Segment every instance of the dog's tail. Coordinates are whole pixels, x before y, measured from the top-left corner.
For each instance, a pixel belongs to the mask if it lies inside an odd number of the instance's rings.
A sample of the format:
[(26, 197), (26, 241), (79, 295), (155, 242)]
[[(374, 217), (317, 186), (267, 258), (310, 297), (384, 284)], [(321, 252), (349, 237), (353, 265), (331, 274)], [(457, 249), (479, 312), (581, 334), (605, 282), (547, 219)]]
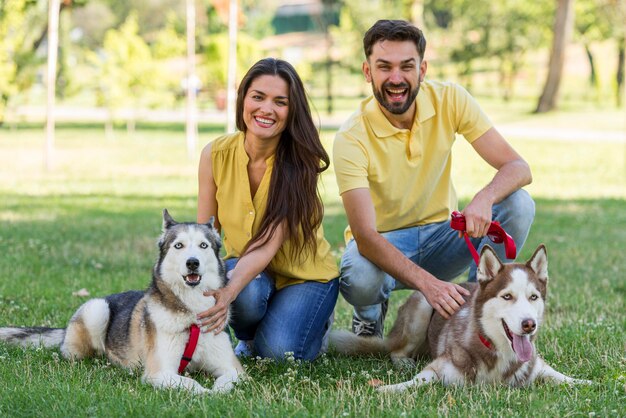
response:
[(47, 347), (45, 348), (59, 347), (62, 343), (64, 339), (66, 330), (62, 328), (34, 327), (7, 327), (3, 328), (0, 328), (0, 341), (4, 341), (8, 343), (25, 347)]
[(386, 340), (376, 337), (364, 337), (358, 336), (347, 330), (334, 330), (330, 332), (329, 341), (329, 346), (340, 354), (353, 355), (376, 354), (388, 353), (389, 351)]

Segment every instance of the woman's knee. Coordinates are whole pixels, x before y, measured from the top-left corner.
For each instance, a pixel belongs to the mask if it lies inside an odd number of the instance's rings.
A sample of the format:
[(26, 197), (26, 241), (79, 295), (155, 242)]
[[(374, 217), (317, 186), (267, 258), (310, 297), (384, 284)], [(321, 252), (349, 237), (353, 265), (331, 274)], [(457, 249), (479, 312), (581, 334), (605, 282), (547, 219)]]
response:
[(304, 345), (296, 333), (291, 334), (281, 333), (277, 335), (273, 335), (268, 339), (263, 331), (258, 330), (254, 340), (255, 347), (255, 351), (261, 358), (269, 358), (276, 361), (286, 360), (291, 358), (300, 360), (311, 361), (315, 359), (319, 353), (321, 347), (323, 334), (320, 334), (319, 338), (312, 340), (308, 339)]
[(268, 301), (271, 294), (271, 290), (259, 277), (252, 280), (238, 295), (231, 305), (232, 317), (231, 321), (234, 328), (245, 327), (258, 323), (264, 316), (267, 310)]

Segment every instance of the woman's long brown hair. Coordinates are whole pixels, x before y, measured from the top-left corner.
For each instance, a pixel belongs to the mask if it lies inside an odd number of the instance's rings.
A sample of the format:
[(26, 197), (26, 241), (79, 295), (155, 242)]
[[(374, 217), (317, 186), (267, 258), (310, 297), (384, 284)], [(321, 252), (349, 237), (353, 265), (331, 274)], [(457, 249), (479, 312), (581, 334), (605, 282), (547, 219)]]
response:
[(259, 230), (248, 243), (245, 250), (265, 244), (271, 237), (278, 226), (284, 222), (286, 227), (286, 237), (292, 244), (289, 256), (298, 260), (307, 253), (314, 257), (317, 250), (316, 233), (322, 222), (323, 214), (323, 205), (317, 189), (319, 174), (329, 167), (329, 157), (321, 143), (318, 131), (314, 124), (303, 83), (292, 65), (282, 59), (266, 58), (255, 63), (243, 78), (238, 90), (236, 110), (236, 124), (238, 129), (245, 133), (247, 128), (243, 118), (243, 104), (245, 96), (253, 80), (262, 75), (280, 76), (289, 85), (289, 108), (286, 127), (282, 134), (276, 150), (266, 210)]

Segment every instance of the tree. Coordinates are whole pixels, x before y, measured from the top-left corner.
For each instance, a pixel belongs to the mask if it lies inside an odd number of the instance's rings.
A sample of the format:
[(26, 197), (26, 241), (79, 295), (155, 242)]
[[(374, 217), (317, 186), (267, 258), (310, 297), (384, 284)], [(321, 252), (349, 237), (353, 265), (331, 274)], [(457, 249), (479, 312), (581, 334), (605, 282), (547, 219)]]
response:
[[(156, 88), (159, 82), (158, 71), (153, 61), (152, 54), (148, 45), (139, 35), (139, 29), (136, 15), (132, 12), (119, 29), (111, 29), (106, 32), (101, 54), (91, 54), (91, 60), (99, 70), (98, 85), (98, 104), (105, 106), (109, 111), (110, 118), (107, 124), (107, 132), (111, 129), (115, 111), (123, 107), (140, 108), (145, 104), (146, 94)], [(134, 130), (135, 114), (127, 116), (127, 127), (129, 131)]]
[(535, 113), (543, 113), (555, 109), (557, 105), (558, 94), (565, 57), (565, 49), (570, 39), (573, 30), (574, 16), (573, 0), (558, 0), (554, 28), (553, 44), (550, 56), (547, 79), (542, 93), (539, 100)]
[(40, 64), (44, 61), (35, 54), (41, 43), (46, 36), (47, 30), (47, 1), (27, 0), (0, 1), (0, 126), (4, 123), (6, 109), (9, 103), (10, 98), (19, 91), (32, 85), (36, 76), (34, 63)]

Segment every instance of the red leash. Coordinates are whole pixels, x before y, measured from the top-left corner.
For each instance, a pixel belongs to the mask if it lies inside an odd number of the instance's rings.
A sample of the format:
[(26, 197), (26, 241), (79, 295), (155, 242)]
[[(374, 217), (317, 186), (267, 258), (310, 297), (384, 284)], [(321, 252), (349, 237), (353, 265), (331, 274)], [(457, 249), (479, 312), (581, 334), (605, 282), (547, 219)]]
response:
[(182, 355), (180, 364), (178, 369), (178, 373), (181, 374), (192, 359), (192, 357), (195, 351), (199, 337), (200, 332), (200, 328), (196, 324), (192, 324), (189, 330), (190, 332), (189, 339), (186, 345), (183, 355)]
[[(497, 221), (495, 221), (490, 224), (487, 235), (493, 243), (504, 243), (506, 256), (509, 259), (514, 259), (516, 256), (516, 246), (512, 237), (506, 233)], [(479, 263), (479, 256), (476, 250), (472, 244), (466, 230), (465, 218), (463, 214), (457, 211), (454, 211), (451, 216), (451, 220), (450, 225), (452, 229), (462, 232), (463, 236), (475, 262), (477, 266)]]
[[(493, 243), (504, 243), (506, 256), (509, 259), (514, 259), (516, 256), (516, 246), (512, 237), (506, 233), (497, 221), (495, 221), (490, 224), (487, 235)], [(466, 224), (464, 215), (457, 211), (454, 211), (451, 216), (451, 220), (450, 225), (452, 229), (462, 232), (463, 236), (475, 262), (478, 266), (480, 258), (476, 250), (470, 240), (466, 230)], [(478, 336), (482, 344), (489, 349), (493, 349), (491, 342), (479, 333)]]

